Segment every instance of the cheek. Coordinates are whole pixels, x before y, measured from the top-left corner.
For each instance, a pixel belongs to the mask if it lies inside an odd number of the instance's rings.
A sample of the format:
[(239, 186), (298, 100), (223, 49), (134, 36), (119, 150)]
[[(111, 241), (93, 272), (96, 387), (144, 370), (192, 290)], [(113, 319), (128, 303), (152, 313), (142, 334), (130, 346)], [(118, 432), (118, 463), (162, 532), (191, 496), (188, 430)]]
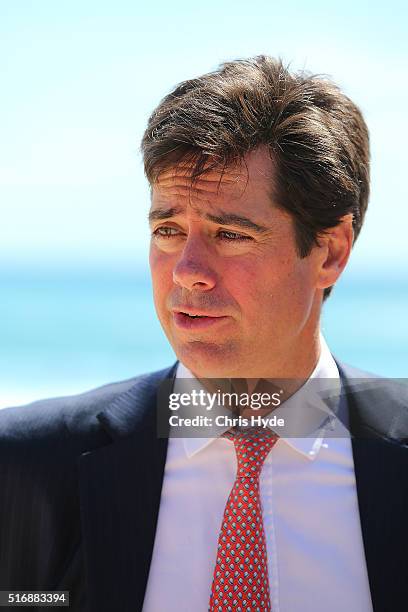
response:
[(229, 296), (231, 296), (238, 305), (242, 317), (247, 320), (256, 319), (262, 307), (265, 300), (265, 274), (262, 268), (252, 258), (246, 260), (237, 258), (223, 265), (220, 271), (220, 282), (223, 288)]
[(162, 303), (172, 288), (173, 280), (173, 268), (171, 258), (164, 254), (152, 246), (150, 249), (149, 259), (152, 282), (155, 301), (156, 303), (156, 307), (160, 307)]
[(286, 258), (280, 257), (265, 258), (255, 261), (250, 260), (232, 265), (224, 277), (227, 290), (237, 301), (241, 309), (243, 317), (252, 325), (261, 326), (271, 320), (277, 323), (277, 317), (283, 321), (304, 316), (302, 312), (309, 309), (313, 294), (311, 273), (307, 262), (290, 255)]

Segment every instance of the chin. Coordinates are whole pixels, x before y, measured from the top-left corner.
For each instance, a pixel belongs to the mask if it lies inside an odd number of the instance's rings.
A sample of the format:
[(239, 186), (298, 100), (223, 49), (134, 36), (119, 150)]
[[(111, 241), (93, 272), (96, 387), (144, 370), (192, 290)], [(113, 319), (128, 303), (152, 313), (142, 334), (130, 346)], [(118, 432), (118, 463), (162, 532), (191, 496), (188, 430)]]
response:
[(191, 341), (187, 343), (173, 345), (173, 348), (179, 360), (192, 372), (197, 376), (203, 378), (232, 378), (238, 376), (238, 364), (236, 343), (232, 342), (220, 345), (216, 343), (200, 341)]

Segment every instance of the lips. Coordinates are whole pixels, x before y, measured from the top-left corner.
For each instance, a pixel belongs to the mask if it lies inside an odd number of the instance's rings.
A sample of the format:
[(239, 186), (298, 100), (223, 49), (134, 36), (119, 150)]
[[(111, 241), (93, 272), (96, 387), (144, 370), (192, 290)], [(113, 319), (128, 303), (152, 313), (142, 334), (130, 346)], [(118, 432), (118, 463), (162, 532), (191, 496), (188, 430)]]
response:
[(228, 319), (228, 316), (210, 314), (197, 310), (188, 309), (184, 310), (177, 310), (173, 311), (173, 319), (177, 328), (188, 330), (194, 330), (198, 329), (201, 330), (215, 326)]
[(217, 318), (221, 318), (223, 315), (201, 309), (197, 309), (188, 307), (183, 308), (182, 306), (178, 308), (173, 310), (174, 313), (180, 313), (192, 317), (202, 317)]

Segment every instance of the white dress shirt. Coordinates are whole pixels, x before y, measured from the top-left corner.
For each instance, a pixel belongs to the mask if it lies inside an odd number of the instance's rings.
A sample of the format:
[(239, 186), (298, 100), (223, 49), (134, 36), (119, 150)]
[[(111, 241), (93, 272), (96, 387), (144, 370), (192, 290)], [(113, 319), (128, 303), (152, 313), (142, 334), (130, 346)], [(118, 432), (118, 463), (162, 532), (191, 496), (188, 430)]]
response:
[[(346, 430), (339, 436), (328, 435), (327, 424), (335, 421), (326, 418), (315, 432), (307, 437), (280, 437), (265, 461), (260, 478), (261, 501), (266, 540), (272, 612), (373, 612), (360, 524), (351, 442)], [(209, 438), (188, 438), (170, 437), (166, 461), (154, 549), (142, 612), (208, 612), (219, 532), (226, 502), (235, 479), (237, 464), (234, 443), (225, 437)], [(322, 336), (321, 353), (316, 368), (309, 379), (339, 379), (338, 369)], [(295, 395), (278, 409), (282, 415), (297, 415), (302, 408)], [(180, 363), (174, 388), (184, 380), (194, 376)], [(343, 427), (338, 419), (336, 426)]]

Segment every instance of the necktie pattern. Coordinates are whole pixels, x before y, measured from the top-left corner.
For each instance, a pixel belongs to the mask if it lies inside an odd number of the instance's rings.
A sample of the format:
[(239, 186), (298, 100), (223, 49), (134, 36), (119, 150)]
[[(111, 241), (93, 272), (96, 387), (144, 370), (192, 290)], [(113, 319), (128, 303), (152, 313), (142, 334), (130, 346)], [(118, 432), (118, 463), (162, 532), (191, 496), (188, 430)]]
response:
[(270, 612), (271, 608), (270, 600), (266, 545), (259, 490), (259, 478), (264, 461), (278, 438), (272, 431), (266, 428), (260, 429), (251, 428), (245, 431), (228, 430), (223, 436), (234, 441), (237, 458), (237, 476), (226, 504), (219, 537), (216, 562), (209, 606), (209, 612)]

